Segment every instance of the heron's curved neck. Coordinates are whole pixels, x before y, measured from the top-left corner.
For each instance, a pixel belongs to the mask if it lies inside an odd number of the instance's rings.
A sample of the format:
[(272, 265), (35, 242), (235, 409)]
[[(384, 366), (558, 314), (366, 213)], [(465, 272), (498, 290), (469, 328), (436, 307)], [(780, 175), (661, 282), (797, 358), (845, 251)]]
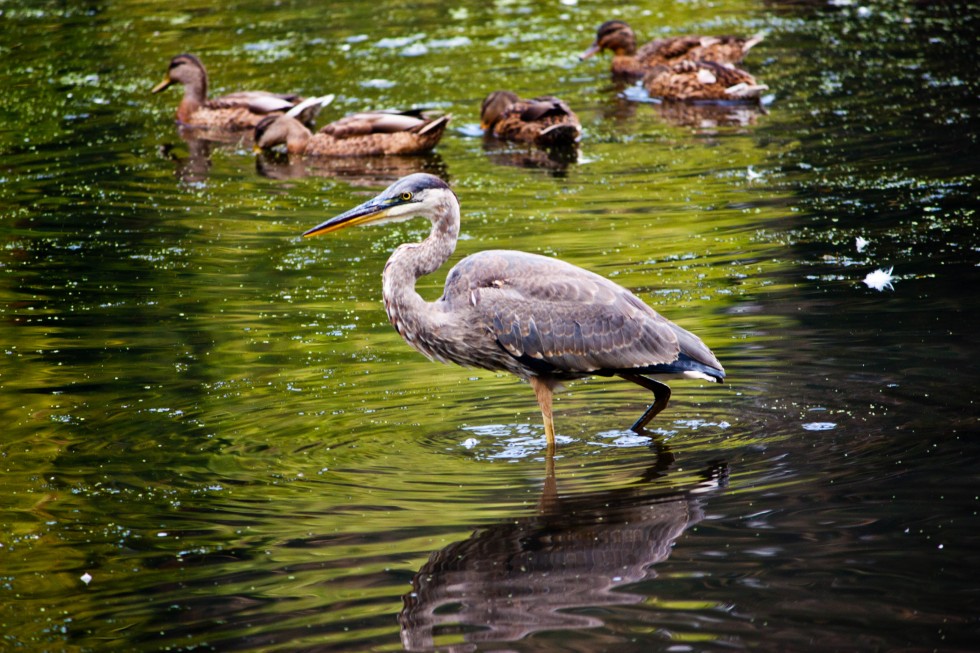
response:
[(435, 271), (447, 261), (454, 251), (459, 236), (460, 214), (458, 201), (451, 193), (447, 193), (445, 200), (431, 211), (432, 228), (428, 237), (421, 242), (401, 245), (393, 252), (386, 265), (383, 274), (383, 294), (386, 310), (392, 323), (403, 336), (425, 321), (434, 317), (426, 308), (430, 305), (415, 291), (415, 283), (418, 279)]

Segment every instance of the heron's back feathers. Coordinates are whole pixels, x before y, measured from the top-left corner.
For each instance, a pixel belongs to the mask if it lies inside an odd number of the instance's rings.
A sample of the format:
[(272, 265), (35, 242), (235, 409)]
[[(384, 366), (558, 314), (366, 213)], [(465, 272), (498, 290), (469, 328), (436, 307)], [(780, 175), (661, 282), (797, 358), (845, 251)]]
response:
[(517, 251), (490, 250), (467, 257), (450, 272), (442, 300), (450, 310), (469, 315), (468, 319), (480, 322), (499, 347), (524, 368), (522, 376), (541, 375), (570, 378), (592, 374), (612, 374), (623, 371), (657, 374), (669, 374), (708, 370), (707, 376), (724, 377), (721, 365), (699, 338), (664, 318), (629, 291), (601, 276), (557, 259)]

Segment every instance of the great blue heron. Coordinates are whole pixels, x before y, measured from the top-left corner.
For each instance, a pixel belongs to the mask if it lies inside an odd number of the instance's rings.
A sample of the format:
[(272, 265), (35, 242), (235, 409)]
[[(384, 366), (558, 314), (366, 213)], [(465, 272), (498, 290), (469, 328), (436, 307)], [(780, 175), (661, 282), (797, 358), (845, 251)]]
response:
[(448, 273), (442, 297), (431, 303), (425, 300), (415, 291), (416, 280), (437, 270), (453, 254), (460, 231), (460, 206), (457, 197), (445, 182), (431, 174), (417, 173), (399, 179), (378, 196), (303, 233), (307, 237), (351, 226), (426, 217), (433, 223), (430, 235), (420, 243), (402, 244), (394, 250), (383, 271), (383, 299), (388, 318), (400, 335), (414, 348), (432, 360), (513, 373), (531, 383), (541, 410), (549, 453), (554, 451), (552, 392), (561, 382), (596, 375), (621, 377), (654, 392), (655, 401), (631, 428), (640, 434), (646, 424), (668, 404), (670, 387), (651, 377), (678, 376), (721, 382), (726, 375), (720, 363), (699, 338), (661, 316), (628, 290), (596, 274), (554, 258), (512, 250), (488, 250), (465, 257)]

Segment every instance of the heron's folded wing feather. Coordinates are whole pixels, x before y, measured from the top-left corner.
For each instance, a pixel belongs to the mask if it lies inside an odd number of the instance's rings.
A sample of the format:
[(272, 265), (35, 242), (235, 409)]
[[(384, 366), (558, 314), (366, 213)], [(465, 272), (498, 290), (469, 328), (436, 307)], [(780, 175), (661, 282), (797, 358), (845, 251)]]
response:
[(576, 373), (629, 369), (672, 362), (677, 359), (680, 349), (674, 325), (651, 309), (627, 290), (600, 276), (556, 259), (515, 252), (485, 252), (461, 262), (447, 280), (447, 291), (465, 285), (468, 301), (503, 349), (515, 357), (528, 357), (558, 371)]

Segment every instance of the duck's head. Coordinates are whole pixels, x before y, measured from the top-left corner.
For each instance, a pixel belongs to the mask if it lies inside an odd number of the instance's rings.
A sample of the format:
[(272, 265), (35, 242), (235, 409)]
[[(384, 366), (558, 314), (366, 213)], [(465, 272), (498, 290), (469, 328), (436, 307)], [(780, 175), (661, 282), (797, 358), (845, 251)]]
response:
[(309, 135), (309, 130), (293, 116), (287, 115), (271, 115), (262, 119), (256, 126), (254, 132), (254, 148), (256, 152), (274, 147), (278, 145), (288, 145), (291, 133), (295, 136), (304, 135)]
[(598, 29), (596, 39), (592, 45), (581, 55), (579, 59), (584, 60), (604, 50), (612, 51), (615, 56), (636, 54), (636, 41), (634, 32), (627, 23), (617, 20), (605, 21)]
[(175, 83), (183, 84), (187, 87), (199, 88), (206, 97), (207, 85), (207, 73), (201, 61), (195, 56), (191, 54), (181, 54), (174, 57), (171, 61), (165, 78), (152, 89), (152, 93), (159, 93)]
[(497, 90), (489, 94), (483, 101), (481, 107), (481, 128), (486, 130), (493, 126), (502, 116), (505, 111), (514, 104), (519, 101), (519, 97), (513, 92), (501, 90)]

